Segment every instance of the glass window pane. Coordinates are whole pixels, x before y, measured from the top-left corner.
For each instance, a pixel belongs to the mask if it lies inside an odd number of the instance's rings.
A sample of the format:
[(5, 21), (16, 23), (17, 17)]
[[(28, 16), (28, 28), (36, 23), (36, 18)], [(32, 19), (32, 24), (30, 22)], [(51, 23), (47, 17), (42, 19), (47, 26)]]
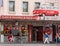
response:
[(35, 2), (35, 9), (39, 9), (40, 7), (40, 2)]
[(9, 1), (9, 11), (15, 11), (15, 1)]
[(54, 6), (54, 3), (50, 3), (50, 6)]
[(28, 12), (28, 2), (23, 2), (23, 12)]

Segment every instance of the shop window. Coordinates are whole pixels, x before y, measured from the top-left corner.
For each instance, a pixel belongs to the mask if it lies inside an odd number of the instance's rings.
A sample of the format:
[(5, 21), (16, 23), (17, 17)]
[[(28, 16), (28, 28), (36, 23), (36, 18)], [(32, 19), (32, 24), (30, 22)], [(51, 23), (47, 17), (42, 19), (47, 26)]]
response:
[(27, 34), (27, 29), (25, 29), (25, 26), (22, 26), (21, 28), (22, 36), (26, 36)]
[(10, 11), (14, 12), (15, 10), (15, 1), (9, 1), (9, 11)]
[(4, 31), (3, 29), (4, 35), (8, 35), (9, 33), (9, 25), (4, 25)]
[(35, 2), (35, 9), (39, 9), (40, 7), (40, 2)]
[(23, 12), (28, 12), (28, 2), (23, 2)]
[(20, 28), (13, 23), (11, 24), (8, 23), (7, 25), (5, 22), (4, 27), (4, 31), (3, 29), (4, 35), (12, 34), (13, 35), (17, 35), (18, 36), (20, 32), (19, 29)]

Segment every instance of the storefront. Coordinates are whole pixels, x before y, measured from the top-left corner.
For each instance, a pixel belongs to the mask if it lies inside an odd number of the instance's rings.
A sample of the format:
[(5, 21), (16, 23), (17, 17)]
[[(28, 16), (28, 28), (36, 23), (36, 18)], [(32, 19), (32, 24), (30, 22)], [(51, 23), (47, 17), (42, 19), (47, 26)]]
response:
[[(8, 40), (8, 36), (11, 29), (15, 29), (16, 31), (17, 26), (20, 32), (20, 42), (27, 43), (28, 42), (32, 42), (32, 27), (34, 24), (34, 21), (36, 26), (36, 21), (39, 21), (39, 19), (42, 19), (38, 16), (7, 16), (1, 15), (3, 16), (0, 16), (1, 29), (1, 32), (3, 32), (4, 36), (4, 42), (10, 42)], [(17, 33), (15, 32), (14, 32), (15, 34)], [(18, 42), (17, 41), (17, 43), (18, 43)], [(32, 26), (31, 26), (31, 25), (32, 25)]]
[[(17, 26), (20, 32), (20, 39), (19, 40), (21, 41), (15, 43), (20, 43), (21, 42), (26, 43), (39, 42), (39, 43), (44, 41), (44, 33), (45, 31), (49, 31), (50, 33), (49, 32), (50, 36), (49, 38), (51, 42), (56, 42), (54, 41), (55, 39), (56, 33), (58, 32), (60, 28), (59, 29), (60, 25), (59, 27), (60, 23), (59, 21), (49, 20), (49, 16), (48, 19), (46, 16), (44, 21), (43, 18), (44, 17), (36, 16), (29, 16), (31, 17), (25, 16), (0, 16), (0, 24), (1, 30), (0, 28), (1, 31), (0, 32), (3, 32), (4, 36), (4, 42), (9, 42), (8, 39), (9, 32), (11, 29), (15, 29), (16, 31)], [(47, 20), (46, 21), (46, 19), (47, 19)], [(16, 33), (16, 32), (15, 31), (15, 33)]]

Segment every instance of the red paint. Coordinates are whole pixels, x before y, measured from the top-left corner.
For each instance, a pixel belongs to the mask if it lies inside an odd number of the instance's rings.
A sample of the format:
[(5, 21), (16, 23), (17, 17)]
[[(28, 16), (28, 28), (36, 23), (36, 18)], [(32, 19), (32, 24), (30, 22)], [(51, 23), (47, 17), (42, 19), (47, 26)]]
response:
[(28, 40), (31, 44), (32, 40), (32, 25), (28, 25)]
[(42, 15), (43, 13), (47, 16), (59, 15), (58, 14), (60, 13), (58, 11), (54, 10), (45, 10), (39, 9), (41, 10), (33, 10), (33, 14), (37, 14)]
[(13, 16), (9, 15), (2, 15), (1, 14), (0, 19), (8, 19), (9, 20), (13, 19), (17, 20), (15, 19), (24, 20), (39, 20), (42, 19), (38, 16), (19, 16), (15, 15), (17, 16), (11, 15)]
[(58, 32), (60, 32), (60, 26), (58, 29)]

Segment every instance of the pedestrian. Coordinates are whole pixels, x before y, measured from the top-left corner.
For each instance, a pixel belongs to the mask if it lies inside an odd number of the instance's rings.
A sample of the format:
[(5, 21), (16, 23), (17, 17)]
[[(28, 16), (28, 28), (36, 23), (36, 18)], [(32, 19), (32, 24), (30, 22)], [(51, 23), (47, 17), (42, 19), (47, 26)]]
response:
[(44, 45), (46, 42), (49, 43), (49, 36), (47, 32), (45, 32), (44, 37), (45, 35)]

